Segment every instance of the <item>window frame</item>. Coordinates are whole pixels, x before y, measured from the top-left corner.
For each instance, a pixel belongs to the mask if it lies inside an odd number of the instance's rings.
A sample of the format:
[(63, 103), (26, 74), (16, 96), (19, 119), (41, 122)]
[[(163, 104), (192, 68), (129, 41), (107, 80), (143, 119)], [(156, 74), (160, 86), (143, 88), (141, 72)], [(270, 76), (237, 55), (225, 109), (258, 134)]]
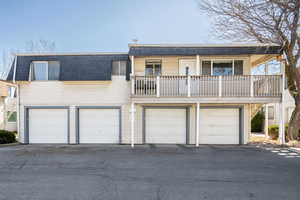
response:
[[(48, 61), (40, 61), (36, 60), (38, 61), (31, 61), (30, 68), (30, 81), (48, 81), (49, 77), (48, 76)], [(33, 76), (34, 70), (33, 72), (34, 65), (35, 63), (46, 64), (46, 74), (47, 80), (33, 80)]]
[[(245, 63), (244, 59), (240, 58), (242, 59), (229, 59), (223, 58), (225, 59), (220, 58), (216, 59), (202, 59), (200, 63), (201, 63), (201, 76), (203, 72), (202, 66), (204, 61), (209, 61), (211, 66), (210, 67), (210, 76), (237, 76), (239, 75), (235, 75), (235, 61), (242, 61), (243, 63), (243, 74), (241, 75), (244, 75), (244, 63)], [(232, 63), (231, 67), (232, 69), (232, 74), (230, 75), (213, 75), (213, 67), (214, 61), (231, 61)]]
[[(56, 60), (51, 60), (45, 61), (35, 60), (37, 61), (33, 60), (35, 61), (31, 61), (30, 65), (29, 80), (32, 81), (42, 82), (45, 81), (59, 81), (59, 78), (56, 80), (49, 80), (49, 62), (54, 61), (58, 62), (59, 64), (59, 75), (60, 77), (60, 61)], [(46, 64), (46, 75), (47, 79), (45, 80), (33, 80), (32, 74), (33, 72), (34, 63), (41, 63)]]
[[(126, 76), (127, 61), (123, 60), (115, 60), (111, 62), (111, 66), (112, 68), (111, 71), (112, 69), (111, 74), (113, 76)], [(118, 63), (118, 74), (116, 75), (117, 74), (113, 74), (113, 63), (116, 62)], [(124, 62), (125, 64), (125, 74), (123, 74), (125, 75), (121, 74), (121, 62)]]
[[(7, 118), (7, 123), (16, 123), (17, 121), (17, 112), (15, 111), (8, 111), (6, 115), (8, 116), (6, 116)], [(10, 119), (13, 115), (15, 115), (14, 118), (15, 116), (15, 121), (10, 121)], [(9, 116), (9, 115), (11, 112), (12, 114)]]
[[(144, 72), (145, 76), (158, 76), (162, 75), (162, 60), (160, 59), (146, 59), (145, 62), (145, 66), (144, 70), (145, 68)], [(147, 65), (152, 65), (152, 73), (151, 75), (147, 75), (146, 72)], [(159, 72), (160, 72), (159, 74), (155, 74), (156, 72), (155, 68), (156, 69), (155, 65), (156, 65), (158, 64), (160, 65), (159, 69), (160, 68)]]

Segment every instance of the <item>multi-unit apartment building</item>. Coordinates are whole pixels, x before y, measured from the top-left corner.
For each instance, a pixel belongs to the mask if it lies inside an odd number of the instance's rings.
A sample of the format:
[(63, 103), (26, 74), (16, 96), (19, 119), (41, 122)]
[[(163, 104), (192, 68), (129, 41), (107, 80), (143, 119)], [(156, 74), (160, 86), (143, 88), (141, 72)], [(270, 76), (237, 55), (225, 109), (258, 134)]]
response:
[(128, 53), (28, 54), (17, 54), (7, 79), (18, 84), (18, 119), (20, 142), (25, 143), (58, 143), (71, 144), (102, 143), (129, 144), (182, 144), (246, 144), (251, 131), (250, 122), (253, 115), (262, 104), (273, 103), (280, 103), (282, 99), (282, 85), (284, 77), (280, 75), (251, 75), (251, 68), (269, 60), (281, 58), (281, 47), (274, 45), (149, 45), (131, 44)]

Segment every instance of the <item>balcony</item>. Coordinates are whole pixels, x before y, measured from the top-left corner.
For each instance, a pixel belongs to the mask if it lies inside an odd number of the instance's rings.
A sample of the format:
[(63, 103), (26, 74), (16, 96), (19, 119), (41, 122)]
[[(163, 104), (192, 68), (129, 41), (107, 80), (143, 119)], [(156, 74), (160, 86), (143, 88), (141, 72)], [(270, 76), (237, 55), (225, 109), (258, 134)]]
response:
[(148, 97), (165, 98), (183, 97), (192, 98), (266, 98), (280, 98), (282, 93), (282, 75), (245, 75), (223, 76), (194, 76), (166, 75), (162, 76), (132, 76), (131, 94), (132, 98), (139, 97), (150, 98)]

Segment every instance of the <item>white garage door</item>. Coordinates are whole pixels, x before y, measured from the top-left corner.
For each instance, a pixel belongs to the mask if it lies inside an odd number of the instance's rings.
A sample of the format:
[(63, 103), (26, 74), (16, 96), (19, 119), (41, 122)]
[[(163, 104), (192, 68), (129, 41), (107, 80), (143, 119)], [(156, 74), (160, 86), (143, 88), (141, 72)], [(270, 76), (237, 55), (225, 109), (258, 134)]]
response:
[(171, 109), (147, 108), (145, 115), (146, 116), (145, 123), (146, 127), (145, 128), (145, 142), (152, 144), (186, 144), (186, 109)]
[(199, 142), (202, 144), (239, 144), (239, 109), (200, 109), (200, 129)]
[(28, 113), (29, 119), (28, 127), (29, 135), (28, 134), (29, 139), (29, 143), (64, 143), (64, 144), (68, 143), (68, 109), (29, 109)]
[(79, 109), (79, 143), (120, 143), (120, 122), (119, 109)]

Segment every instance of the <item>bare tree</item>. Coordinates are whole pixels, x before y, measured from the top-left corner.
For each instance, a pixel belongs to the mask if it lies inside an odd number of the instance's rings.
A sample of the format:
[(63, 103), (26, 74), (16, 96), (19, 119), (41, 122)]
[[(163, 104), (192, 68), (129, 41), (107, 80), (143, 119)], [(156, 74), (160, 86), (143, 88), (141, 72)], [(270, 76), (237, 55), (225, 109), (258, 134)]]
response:
[[(34, 53), (51, 52), (55, 50), (56, 49), (56, 45), (54, 41), (53, 41), (41, 39), (40, 40), (34, 41), (32, 40), (27, 42), (25, 47), (25, 51), (27, 52)], [(0, 59), (0, 79), (5, 79), (8, 73), (14, 58), (17, 53), (21, 51), (19, 50), (3, 50), (2, 55), (2, 59)]]
[(56, 45), (54, 41), (47, 40), (41, 39), (37, 41), (32, 41), (32, 40), (27, 42), (26, 49), (27, 52), (37, 53), (46, 52), (50, 52), (55, 50), (56, 49)]
[(2, 55), (2, 59), (0, 65), (0, 79), (5, 79), (9, 71), (11, 65), (13, 61), (14, 57), (16, 51), (11, 50), (7, 51), (8, 50), (3, 50)]
[(253, 41), (263, 43), (272, 43), (280, 45), (284, 54), (285, 70), (288, 81), (288, 89), (295, 101), (296, 108), (293, 112), (289, 123), (288, 134), (289, 139), (299, 139), (300, 123), (300, 72), (296, 68), (300, 55), (300, 23), (299, 19), (300, 11), (300, 0), (200, 0), (199, 5), (200, 9), (213, 18), (214, 26), (214, 31), (219, 38), (226, 39), (233, 41)]

